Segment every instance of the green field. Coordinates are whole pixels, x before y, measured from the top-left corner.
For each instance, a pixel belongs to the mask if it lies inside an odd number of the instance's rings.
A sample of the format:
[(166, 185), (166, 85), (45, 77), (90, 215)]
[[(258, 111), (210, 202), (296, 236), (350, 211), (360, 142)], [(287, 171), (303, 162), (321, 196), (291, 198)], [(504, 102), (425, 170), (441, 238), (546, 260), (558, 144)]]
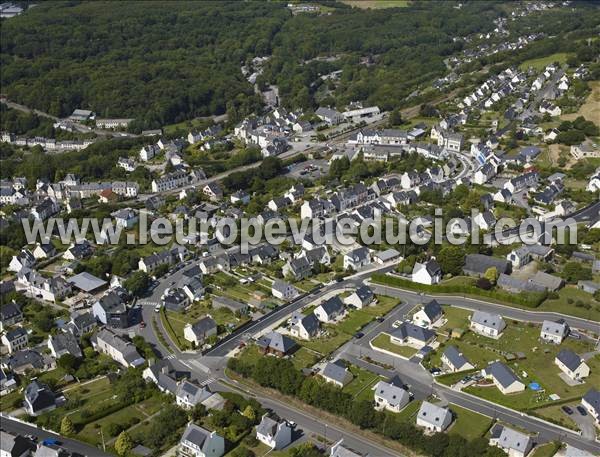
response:
[(532, 457), (551, 457), (555, 455), (558, 450), (559, 446), (555, 443), (551, 442), (552, 443), (548, 443), (538, 446), (536, 446), (532, 455)]
[(392, 343), (389, 334), (382, 333), (374, 338), (371, 342), (373, 346), (386, 350), (408, 359), (417, 353), (417, 349), (407, 346), (402, 346)]
[(301, 347), (292, 355), (292, 361), (295, 367), (299, 369), (307, 368), (312, 366), (320, 359), (319, 355), (305, 347)]
[(354, 376), (353, 380), (343, 388), (343, 391), (352, 395), (355, 397), (359, 397), (366, 399), (372, 400), (373, 396), (372, 387), (379, 381), (384, 379), (382, 377), (371, 372), (355, 366), (350, 366), (349, 370)]
[[(536, 310), (539, 311), (551, 311), (583, 318), (600, 322), (600, 303), (589, 294), (579, 289), (575, 286), (566, 286), (558, 292), (559, 298), (555, 299), (549, 299), (543, 302)], [(577, 305), (578, 300), (585, 304), (591, 305), (590, 310)]]
[(341, 0), (342, 2), (356, 8), (365, 9), (369, 8), (372, 9), (379, 9), (390, 8), (405, 7), (409, 6), (409, 0)]
[(541, 58), (527, 60), (520, 64), (519, 69), (525, 70), (530, 67), (532, 67), (537, 70), (540, 71), (546, 67), (546, 66), (555, 62), (559, 62), (560, 64), (564, 64), (568, 57), (568, 53), (557, 53)]
[(454, 404), (450, 404), (449, 407), (454, 414), (455, 412), (455, 422), (450, 429), (448, 433), (462, 435), (465, 439), (470, 440), (481, 437), (488, 431), (492, 424), (492, 420), (491, 418), (464, 408)]
[[(562, 399), (579, 398), (592, 386), (600, 384), (600, 355), (596, 356), (587, 361), (592, 373), (583, 385), (569, 387), (559, 376), (560, 370), (554, 363), (555, 356), (561, 349), (568, 348), (579, 354), (583, 354), (593, 350), (593, 344), (587, 341), (568, 338), (559, 346), (539, 341), (540, 326), (536, 325), (506, 320), (507, 327), (500, 339), (496, 340), (478, 335), (469, 331), (460, 339), (453, 338), (442, 344), (435, 353), (430, 356), (429, 366), (441, 366), (440, 358), (446, 346), (455, 345), (471, 363), (479, 369), (483, 368), (493, 361), (499, 360), (505, 362), (526, 385), (533, 381), (540, 383), (545, 392), (537, 393), (526, 389), (524, 392), (505, 396), (494, 387), (469, 387), (466, 391), (498, 403), (520, 410), (532, 409), (551, 404), (549, 394), (558, 394)], [(458, 373), (437, 378), (440, 383), (451, 384), (463, 378), (467, 373)], [(504, 358), (508, 354), (515, 354), (522, 351), (526, 359), (509, 361)], [(457, 315), (452, 315), (451, 319), (456, 319)]]

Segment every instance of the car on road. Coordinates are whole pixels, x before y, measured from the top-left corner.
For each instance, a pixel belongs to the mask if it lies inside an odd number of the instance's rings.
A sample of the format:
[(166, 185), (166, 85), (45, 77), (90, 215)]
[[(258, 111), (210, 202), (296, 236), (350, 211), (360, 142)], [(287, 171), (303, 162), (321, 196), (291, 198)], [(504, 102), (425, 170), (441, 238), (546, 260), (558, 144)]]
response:
[(159, 304), (157, 304), (154, 309), (155, 312), (158, 313), (159, 313), (161, 309), (161, 305)]
[(377, 322), (384, 322), (385, 318), (384, 320), (384, 317), (379, 316), (377, 317), (376, 318)]
[(442, 373), (441, 369), (437, 368), (438, 367), (434, 367), (429, 370), (432, 375), (434, 376), (438, 376), (442, 374)]
[(392, 325), (393, 328), (397, 328), (401, 326), (402, 324), (402, 320), (396, 320)]
[(42, 444), (45, 446), (58, 446), (62, 444), (61, 442), (54, 438), (47, 438), (43, 440)]
[(580, 405), (576, 407), (577, 411), (583, 416), (587, 416), (587, 412), (585, 408), (582, 406)]
[(362, 338), (364, 335), (364, 333), (362, 332), (358, 332), (354, 334), (354, 337), (358, 339)]
[(562, 409), (567, 415), (571, 415), (573, 414), (573, 410), (570, 407), (566, 406), (562, 406), (561, 410)]

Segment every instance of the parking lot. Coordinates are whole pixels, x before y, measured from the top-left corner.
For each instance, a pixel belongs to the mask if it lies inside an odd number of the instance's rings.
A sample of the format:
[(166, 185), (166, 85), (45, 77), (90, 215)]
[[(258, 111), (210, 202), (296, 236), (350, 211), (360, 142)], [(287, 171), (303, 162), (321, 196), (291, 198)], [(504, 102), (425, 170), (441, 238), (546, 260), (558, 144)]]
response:
[(291, 165), (286, 175), (298, 179), (306, 178), (313, 180), (318, 179), (328, 174), (329, 170), (329, 165), (327, 160), (321, 159), (315, 159)]

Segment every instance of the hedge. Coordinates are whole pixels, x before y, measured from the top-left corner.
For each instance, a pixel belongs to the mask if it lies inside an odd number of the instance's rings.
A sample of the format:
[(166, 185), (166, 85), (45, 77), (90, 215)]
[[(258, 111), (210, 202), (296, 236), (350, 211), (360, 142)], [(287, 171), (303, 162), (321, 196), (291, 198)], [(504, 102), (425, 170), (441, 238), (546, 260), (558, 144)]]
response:
[(473, 286), (461, 285), (437, 285), (433, 286), (416, 283), (397, 277), (380, 273), (372, 274), (371, 281), (374, 283), (411, 290), (430, 293), (453, 293), (466, 294), (493, 299), (530, 308), (537, 308), (547, 297), (547, 292), (532, 292), (515, 294), (497, 290), (493, 291), (484, 290)]

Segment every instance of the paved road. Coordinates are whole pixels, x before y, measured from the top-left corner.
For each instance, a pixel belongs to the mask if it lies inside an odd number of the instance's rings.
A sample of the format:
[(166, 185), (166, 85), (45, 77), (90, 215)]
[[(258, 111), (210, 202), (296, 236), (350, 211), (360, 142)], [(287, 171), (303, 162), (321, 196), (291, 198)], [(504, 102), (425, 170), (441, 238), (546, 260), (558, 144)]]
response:
[(551, 312), (543, 312), (533, 311), (487, 302), (475, 299), (459, 297), (452, 297), (441, 295), (428, 294), (423, 296), (416, 292), (377, 284), (371, 284), (372, 289), (377, 293), (397, 298), (410, 303), (421, 303), (426, 302), (435, 298), (442, 304), (446, 304), (470, 310), (479, 310), (502, 315), (509, 318), (522, 321), (541, 322), (544, 320), (555, 320), (561, 318), (565, 319), (572, 328), (578, 328), (600, 334), (600, 323), (576, 317), (568, 316)]
[(72, 453), (76, 453), (88, 457), (107, 457), (111, 455), (99, 449), (81, 442), (65, 438), (57, 434), (40, 429), (33, 425), (25, 424), (2, 415), (0, 418), (0, 427), (9, 432), (22, 435), (33, 435), (37, 437), (39, 442), (51, 437), (62, 443), (61, 446), (65, 449)]

